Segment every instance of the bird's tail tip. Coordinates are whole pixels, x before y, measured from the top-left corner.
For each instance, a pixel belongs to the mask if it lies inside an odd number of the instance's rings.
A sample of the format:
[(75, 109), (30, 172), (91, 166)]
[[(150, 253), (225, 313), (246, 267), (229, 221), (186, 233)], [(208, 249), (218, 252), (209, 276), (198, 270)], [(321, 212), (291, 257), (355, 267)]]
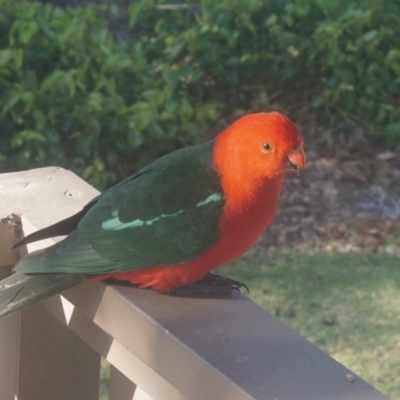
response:
[(70, 288), (77, 285), (85, 280), (86, 276), (82, 274), (68, 274), (62, 273), (30, 275), (25, 275), (20, 273), (16, 273), (0, 281), (0, 318), (5, 317), (32, 304), (50, 297), (61, 292), (66, 289)]

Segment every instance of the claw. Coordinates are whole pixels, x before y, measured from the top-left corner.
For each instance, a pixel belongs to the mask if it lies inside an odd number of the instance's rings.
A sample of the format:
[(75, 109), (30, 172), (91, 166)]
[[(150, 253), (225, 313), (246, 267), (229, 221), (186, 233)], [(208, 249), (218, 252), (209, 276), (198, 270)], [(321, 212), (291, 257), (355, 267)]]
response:
[(210, 273), (200, 281), (194, 284), (176, 289), (165, 292), (170, 295), (181, 296), (194, 296), (203, 295), (208, 296), (227, 297), (231, 296), (231, 292), (235, 291), (240, 293), (242, 288), (246, 289), (247, 293), (249, 293), (249, 289), (247, 285), (239, 281), (229, 278), (215, 274)]
[(225, 287), (227, 286), (231, 289), (236, 290), (240, 292), (242, 288), (246, 289), (247, 293), (249, 293), (249, 289), (247, 285), (239, 281), (227, 277), (212, 273), (210, 273), (200, 281), (198, 282), (201, 283), (206, 284), (215, 287)]

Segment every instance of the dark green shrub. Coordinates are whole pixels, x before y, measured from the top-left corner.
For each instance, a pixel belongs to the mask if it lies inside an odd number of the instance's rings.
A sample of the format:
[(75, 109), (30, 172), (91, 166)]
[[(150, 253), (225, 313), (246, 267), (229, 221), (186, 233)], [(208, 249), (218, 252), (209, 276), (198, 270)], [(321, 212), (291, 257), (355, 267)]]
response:
[(304, 126), (315, 120), (322, 128), (343, 129), (343, 121), (362, 126), (373, 137), (395, 145), (400, 139), (400, 50), (398, 44), (400, 33), (400, 4), (387, 0), (360, 1), (280, 0), (267, 1), (255, 0), (206, 0), (182, 4), (149, 0), (133, 1), (125, 8), (108, 4), (66, 8), (24, 0), (0, 0), (0, 160), (4, 170), (25, 169), (43, 165), (57, 164), (74, 170), (99, 187), (103, 187), (163, 153), (208, 137), (234, 118), (246, 112), (275, 108), (282, 109)]
[(131, 26), (144, 32), (142, 39), (152, 51), (149, 61), (159, 76), (164, 75), (166, 85), (179, 86), (179, 78), (186, 86), (180, 88), (185, 97), (193, 95), (202, 105), (214, 101), (223, 116), (273, 107), (282, 108), (299, 121), (306, 121), (311, 114), (324, 127), (343, 128), (343, 121), (351, 122), (350, 126), (360, 125), (375, 138), (383, 138), (391, 145), (398, 143), (400, 136), (400, 51), (398, 39), (400, 35), (400, 3), (388, 1), (352, 1), (345, 3), (340, 0), (328, 2), (318, 0), (276, 1), (240, 0), (233, 2), (229, 0), (211, 1), (203, 0), (186, 8), (167, 11), (152, 0), (131, 3)]
[[(124, 115), (126, 105), (123, 96), (125, 81), (119, 81), (128, 69), (132, 68), (132, 61), (108, 32), (106, 21), (98, 17), (99, 7), (90, 6), (73, 10), (55, 8), (34, 2), (16, 1), (3, 4), (0, 16), (0, 121), (1, 130), (0, 147), (8, 169), (27, 168), (40, 165), (62, 165), (77, 171), (101, 185), (115, 177), (111, 168), (110, 174), (104, 171), (104, 165), (108, 162), (115, 162), (116, 154), (107, 142), (125, 140), (129, 118)], [(111, 135), (105, 140), (107, 129)]]

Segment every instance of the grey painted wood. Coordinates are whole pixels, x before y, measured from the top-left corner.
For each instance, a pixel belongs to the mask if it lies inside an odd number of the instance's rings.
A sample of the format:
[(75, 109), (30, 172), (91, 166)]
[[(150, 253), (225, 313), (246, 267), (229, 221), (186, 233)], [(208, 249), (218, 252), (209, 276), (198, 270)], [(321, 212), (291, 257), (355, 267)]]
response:
[(117, 369), (111, 365), (110, 378), (110, 387), (109, 400), (133, 400), (135, 392), (136, 385), (124, 375)]
[[(0, 321), (0, 400), (71, 400), (98, 400), (100, 356), (95, 352), (73, 332), (64, 328), (60, 323), (41, 307), (34, 306), (27, 310)], [(0, 217), (3, 221), (0, 225), (0, 265), (14, 264), (17, 259), (17, 251), (8, 251), (16, 239), (14, 229), (5, 219), (12, 214), (17, 214), (21, 217), (25, 234), (45, 226), (76, 212), (98, 192), (71, 173), (59, 168), (52, 167), (41, 169), (0, 175)], [(29, 246), (29, 251), (54, 243), (51, 239)], [(1, 267), (0, 273), (4, 276), (10, 272), (10, 268)], [(25, 253), (26, 249), (21, 249), (21, 254)]]
[[(132, 288), (109, 286), (105, 288), (102, 283), (92, 282), (64, 293), (82, 312), (122, 345), (182, 393), (189, 399), (272, 399), (315, 400), (319, 399), (380, 400), (387, 399), (382, 394), (271, 315), (243, 296), (229, 299), (200, 299), (171, 297), (150, 291)], [(349, 382), (348, 375), (354, 376), (354, 382)], [(140, 385), (148, 393), (147, 387)]]
[(21, 312), (22, 316), (20, 330), (20, 334), (18, 394), (18, 400), (98, 400), (99, 394), (100, 356), (90, 346), (78, 338), (73, 331), (67, 329), (41, 306), (35, 305)]
[[(19, 332), (19, 315), (14, 315), (9, 318), (0, 322), (0, 400), (14, 400), (14, 396), (16, 392), (18, 380), (18, 360)], [(17, 260), (17, 255), (15, 251), (9, 251), (16, 239), (14, 231), (6, 221), (0, 223), (0, 280), (10, 275), (11, 267)], [(0, 216), (0, 218), (5, 218), (7, 215)]]

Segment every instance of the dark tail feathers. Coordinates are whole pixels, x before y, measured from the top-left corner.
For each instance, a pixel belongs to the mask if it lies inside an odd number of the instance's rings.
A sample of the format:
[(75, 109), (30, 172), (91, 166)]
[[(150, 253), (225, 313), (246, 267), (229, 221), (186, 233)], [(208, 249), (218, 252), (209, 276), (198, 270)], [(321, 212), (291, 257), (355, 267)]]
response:
[(20, 273), (16, 273), (0, 282), (0, 319), (30, 305), (59, 293), (66, 289), (70, 288), (77, 285), (87, 279), (87, 276), (83, 274), (74, 274), (58, 273), (29, 276)]
[(96, 198), (91, 201), (80, 211), (72, 216), (58, 222), (52, 225), (35, 232), (18, 241), (12, 248), (13, 249), (17, 248), (30, 243), (48, 238), (67, 235), (76, 230), (78, 225), (80, 221), (83, 217), (88, 211), (96, 202), (98, 198)]

